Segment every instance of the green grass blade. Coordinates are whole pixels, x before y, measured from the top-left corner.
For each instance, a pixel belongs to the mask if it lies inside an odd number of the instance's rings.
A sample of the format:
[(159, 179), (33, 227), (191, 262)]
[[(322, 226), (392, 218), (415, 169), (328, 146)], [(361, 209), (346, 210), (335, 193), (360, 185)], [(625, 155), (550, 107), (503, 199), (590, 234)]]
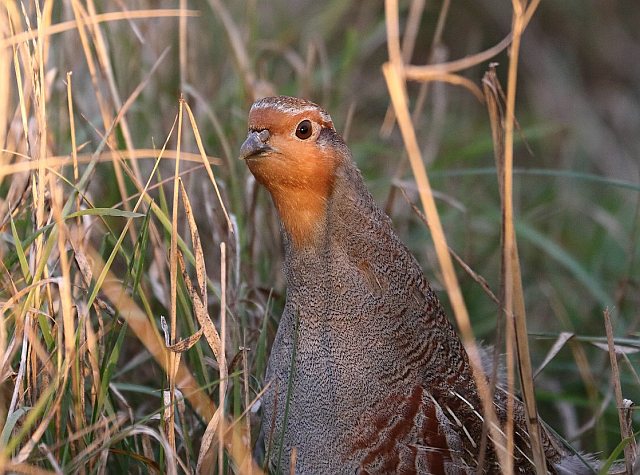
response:
[(31, 274), (29, 270), (29, 267), (20, 238), (19, 238), (18, 234), (13, 217), (12, 216), (10, 220), (12, 235), (13, 239), (17, 257), (20, 264), (20, 267), (26, 283), (31, 283)]
[(146, 215), (144, 213), (140, 213), (113, 208), (89, 208), (71, 213), (65, 217), (69, 219), (77, 217), (90, 215), (97, 216), (109, 216), (113, 217), (136, 218), (144, 217)]

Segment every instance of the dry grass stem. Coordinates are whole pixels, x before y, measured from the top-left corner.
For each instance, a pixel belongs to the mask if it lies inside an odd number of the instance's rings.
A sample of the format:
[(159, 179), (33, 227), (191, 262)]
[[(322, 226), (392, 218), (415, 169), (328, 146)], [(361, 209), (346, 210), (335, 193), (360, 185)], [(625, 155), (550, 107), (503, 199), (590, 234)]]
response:
[[(500, 304), (500, 301), (491, 289), (486, 279), (471, 268), (452, 248), (448, 246), (448, 251), (461, 268), (476, 282), (480, 285), (483, 290), (495, 304)], [(401, 187), (400, 189), (405, 200), (411, 207), (413, 211), (420, 219), (424, 223), (427, 228), (429, 228), (428, 222), (425, 216), (419, 208), (413, 203), (409, 199), (404, 188)]]
[(611, 376), (613, 383), (616, 404), (618, 412), (619, 418), (620, 431), (622, 439), (627, 441), (624, 450), (626, 470), (629, 474), (633, 472), (634, 463), (637, 457), (636, 446), (633, 432), (628, 421), (628, 413), (630, 404), (623, 398), (616, 349), (614, 343), (613, 331), (609, 309), (608, 308), (603, 311), (604, 317), (604, 324), (607, 337), (608, 349), (611, 367)]
[[(226, 245), (223, 241), (220, 245), (221, 262), (220, 275), (221, 292), (220, 315), (220, 321), (221, 329), (220, 334), (221, 344), (220, 351), (222, 360), (226, 360), (226, 267)], [(221, 416), (218, 428), (218, 473), (224, 473), (224, 455), (225, 433), (225, 403), (227, 382), (228, 374), (221, 375), (219, 386), (219, 407)]]
[[(507, 349), (510, 349), (511, 335), (513, 335), (516, 351), (525, 410), (527, 415), (527, 422), (536, 473), (543, 475), (546, 471), (546, 464), (542, 441), (541, 429), (539, 424), (533, 384), (533, 374), (529, 349), (524, 298), (515, 232), (513, 202), (513, 137), (515, 117), (515, 100), (517, 85), (517, 77), (521, 38), (525, 27), (525, 1), (513, 0), (513, 38), (509, 63), (505, 118), (504, 123), (504, 175), (502, 180), (503, 186), (503, 242), (504, 306), (507, 318)], [(513, 356), (507, 350), (507, 361), (508, 366)], [(507, 376), (511, 380), (511, 370)], [(510, 395), (513, 390), (510, 386)]]
[(205, 152), (195, 118), (188, 104), (183, 101), (183, 103), (186, 108), (194, 134), (202, 162), (207, 172), (209, 178), (213, 186), (220, 205), (225, 217), (228, 227), (229, 233), (233, 234), (233, 227), (222, 198), (210, 164), (211, 163)]
[[(86, 25), (93, 25), (108, 22), (127, 20), (157, 18), (178, 17), (182, 16), (195, 17), (200, 15), (200, 12), (192, 10), (182, 11), (179, 9), (147, 9), (145, 10), (129, 10), (126, 12), (112, 12), (94, 15), (86, 19)], [(0, 40), (0, 49), (25, 43), (31, 40), (39, 39), (39, 35), (46, 37), (77, 29), (77, 20), (71, 20), (47, 26), (38, 32), (30, 31), (14, 34), (5, 39)]]
[(220, 0), (208, 0), (212, 10), (218, 15), (224, 27), (233, 55), (240, 76), (244, 83), (245, 91), (251, 103), (261, 95), (246, 47), (241, 35), (238, 27), (225, 6)]
[(414, 131), (406, 104), (404, 89), (401, 84), (400, 76), (391, 63), (385, 63), (383, 69), (402, 134), (418, 187), (423, 207), (427, 218), (442, 271), (445, 283), (464, 342), (469, 354), (478, 390), (482, 400), (484, 413), (496, 448), (496, 453), (501, 461), (504, 457), (504, 434), (500, 431), (489, 395), (489, 391), (480, 362), (480, 358), (475, 340), (471, 329), (468, 315), (462, 297), (444, 235), (426, 173), (421, 158)]
[[(120, 156), (132, 160), (138, 160), (157, 159), (158, 155), (158, 151), (154, 149), (137, 149), (132, 151), (120, 150), (105, 151), (97, 155), (93, 154), (92, 155), (82, 154), (76, 156), (77, 164), (85, 164), (93, 161), (100, 162), (112, 161)], [(25, 161), (16, 163), (5, 165), (0, 169), (0, 180), (7, 176), (37, 169), (38, 164), (31, 161)], [(68, 156), (51, 156), (43, 159), (43, 163), (46, 169), (54, 170), (74, 165), (73, 161), (70, 162)], [(181, 160), (191, 162), (201, 163), (203, 159), (202, 155), (194, 153), (181, 152)], [(219, 165), (223, 161), (219, 158), (205, 155), (204, 159), (210, 164)], [(163, 155), (166, 159), (175, 159), (177, 155), (176, 151), (166, 150)], [(130, 200), (131, 196), (126, 198)]]
[[(114, 306), (126, 321), (133, 332), (165, 372), (168, 373), (169, 369), (168, 365), (170, 352), (167, 348), (156, 326), (150, 322), (145, 312), (127, 295), (119, 281), (111, 272), (107, 272), (102, 289), (103, 294)], [(195, 411), (205, 420), (210, 420), (215, 409), (213, 402), (209, 399), (204, 391), (197, 383), (193, 375), (183, 362), (178, 366), (175, 379), (178, 388), (190, 402)], [(103, 269), (105, 265), (100, 256), (91, 248), (86, 248), (94, 274)]]
[(448, 62), (422, 66), (406, 65), (403, 70), (404, 76), (407, 80), (420, 81), (427, 80), (435, 74), (453, 73), (467, 69), (487, 61), (491, 59), (504, 50), (509, 47), (512, 42), (512, 32), (496, 45), (484, 51), (466, 57), (461, 59)]
[(385, 3), (387, 15), (389, 54), (391, 60), (383, 65), (383, 71), (403, 138), (413, 173), (415, 178), (442, 272), (445, 284), (463, 340), (469, 354), (475, 380), (483, 406), (483, 410), (501, 467), (507, 467), (505, 450), (504, 434), (499, 428), (488, 386), (481, 365), (477, 344), (473, 335), (467, 311), (457, 280), (440, 220), (419, 148), (409, 113), (406, 98), (406, 90), (402, 81), (404, 66), (401, 61), (398, 38), (399, 34), (397, 12), (397, 2), (389, 0)]

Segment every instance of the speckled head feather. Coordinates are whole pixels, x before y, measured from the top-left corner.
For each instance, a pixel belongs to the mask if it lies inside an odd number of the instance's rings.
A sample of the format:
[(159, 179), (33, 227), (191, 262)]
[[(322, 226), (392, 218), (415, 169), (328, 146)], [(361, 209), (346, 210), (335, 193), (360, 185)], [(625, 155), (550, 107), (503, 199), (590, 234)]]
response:
[(268, 109), (274, 111), (278, 111), (288, 115), (296, 115), (307, 112), (313, 112), (318, 114), (322, 120), (322, 125), (327, 128), (334, 129), (332, 120), (329, 114), (317, 104), (305, 99), (287, 96), (275, 96), (271, 97), (266, 97), (258, 100), (251, 106), (250, 115), (255, 112), (261, 109)]

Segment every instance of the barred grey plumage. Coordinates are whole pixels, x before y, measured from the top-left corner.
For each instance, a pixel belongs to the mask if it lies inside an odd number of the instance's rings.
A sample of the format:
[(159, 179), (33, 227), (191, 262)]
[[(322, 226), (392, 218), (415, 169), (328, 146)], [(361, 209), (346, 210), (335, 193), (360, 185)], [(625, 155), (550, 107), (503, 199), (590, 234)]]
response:
[[(280, 216), (285, 250), (286, 303), (271, 353), (265, 380), (272, 383), (263, 398), (263, 431), (272, 466), (287, 472), (292, 448), (297, 448), (296, 473), (476, 473), (483, 420), (481, 405), (466, 351), (417, 262), (393, 230), (390, 219), (379, 208), (368, 191), (346, 145), (335, 130), (329, 114), (313, 102), (282, 96), (257, 100), (249, 113), (249, 135), (240, 152), (256, 179), (268, 189)], [(544, 430), (543, 443), (550, 473), (590, 473), (589, 468)], [(534, 473), (522, 403), (515, 401), (515, 463), (517, 473)], [(506, 421), (506, 393), (497, 389), (494, 402), (499, 421)], [(498, 472), (493, 445), (488, 443), (484, 473)]]

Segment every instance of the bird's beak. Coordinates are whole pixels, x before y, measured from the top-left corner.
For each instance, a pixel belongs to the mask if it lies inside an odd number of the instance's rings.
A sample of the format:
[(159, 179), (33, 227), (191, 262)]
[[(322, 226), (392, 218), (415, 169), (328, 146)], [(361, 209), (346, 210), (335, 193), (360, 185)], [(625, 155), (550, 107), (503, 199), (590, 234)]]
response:
[(240, 149), (239, 159), (247, 159), (273, 150), (273, 148), (267, 143), (270, 136), (269, 130), (265, 129), (260, 131), (254, 131), (250, 132)]

